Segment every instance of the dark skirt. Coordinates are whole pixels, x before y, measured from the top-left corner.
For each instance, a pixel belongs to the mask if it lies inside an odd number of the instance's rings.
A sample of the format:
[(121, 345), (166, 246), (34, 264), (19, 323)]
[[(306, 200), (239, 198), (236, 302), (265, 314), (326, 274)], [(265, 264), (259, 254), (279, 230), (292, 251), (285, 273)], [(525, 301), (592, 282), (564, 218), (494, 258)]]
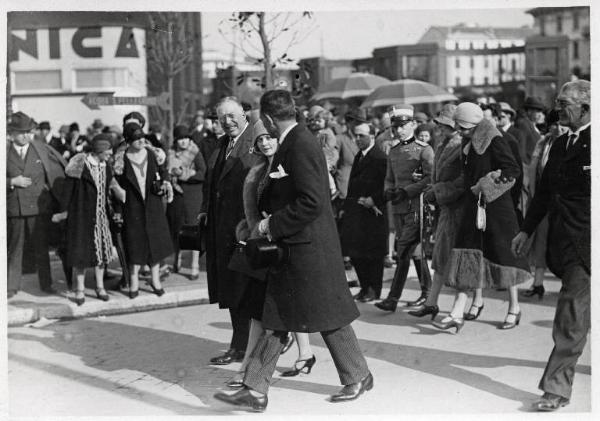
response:
[(242, 297), (238, 306), (238, 311), (242, 318), (243, 317), (256, 320), (261, 321), (264, 307), (266, 287), (266, 281), (250, 278), (249, 283)]

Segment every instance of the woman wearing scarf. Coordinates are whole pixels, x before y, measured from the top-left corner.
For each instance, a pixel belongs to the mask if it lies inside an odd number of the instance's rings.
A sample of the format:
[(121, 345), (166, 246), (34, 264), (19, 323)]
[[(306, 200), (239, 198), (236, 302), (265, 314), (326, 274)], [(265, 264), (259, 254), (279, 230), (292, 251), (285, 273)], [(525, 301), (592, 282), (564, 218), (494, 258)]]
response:
[(65, 170), (66, 175), (65, 196), (63, 200), (63, 205), (66, 211), (61, 214), (54, 215), (53, 221), (57, 222), (63, 219), (67, 219), (67, 257), (68, 265), (74, 268), (77, 283), (75, 301), (79, 306), (85, 302), (84, 289), (85, 269), (89, 267), (95, 267), (96, 290), (96, 297), (106, 302), (110, 299), (104, 287), (103, 279), (105, 267), (113, 258), (113, 246), (108, 217), (109, 211), (108, 204), (109, 190), (113, 191), (117, 197), (124, 198), (124, 191), (113, 177), (111, 166), (106, 164), (112, 155), (112, 143), (109, 134), (98, 134), (91, 141), (91, 152), (77, 154), (69, 162)]

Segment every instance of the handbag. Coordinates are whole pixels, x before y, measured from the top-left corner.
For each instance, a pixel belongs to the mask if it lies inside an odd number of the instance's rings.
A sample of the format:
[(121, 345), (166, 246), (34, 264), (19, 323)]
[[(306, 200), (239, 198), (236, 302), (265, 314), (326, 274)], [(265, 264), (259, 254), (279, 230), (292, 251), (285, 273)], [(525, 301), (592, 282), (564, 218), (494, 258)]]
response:
[(483, 193), (486, 203), (491, 203), (508, 191), (513, 187), (516, 181), (514, 178), (505, 183), (499, 181), (501, 174), (500, 169), (489, 173), (479, 179), (476, 185), (470, 189), (476, 194), (479, 193)]
[(183, 225), (180, 229), (177, 236), (178, 244), (180, 250), (195, 250), (200, 251), (201, 256), (205, 252), (204, 241), (204, 230), (200, 224), (190, 224), (188, 225)]
[(234, 271), (242, 273), (254, 279), (265, 281), (268, 269), (268, 268), (257, 269), (253, 269), (249, 263), (248, 259), (246, 255), (246, 242), (240, 242), (235, 245), (232, 256), (228, 264), (228, 269)]
[(276, 266), (285, 263), (289, 260), (289, 245), (282, 243), (276, 243), (271, 241), (267, 238), (259, 238), (257, 239), (251, 239), (247, 240), (245, 248), (245, 253), (251, 268), (256, 269), (266, 268), (272, 266)]
[(479, 196), (477, 204), (476, 225), (477, 229), (482, 230), (480, 231), (485, 231), (486, 227), (486, 207), (485, 202), (482, 197), (482, 193), (479, 193)]

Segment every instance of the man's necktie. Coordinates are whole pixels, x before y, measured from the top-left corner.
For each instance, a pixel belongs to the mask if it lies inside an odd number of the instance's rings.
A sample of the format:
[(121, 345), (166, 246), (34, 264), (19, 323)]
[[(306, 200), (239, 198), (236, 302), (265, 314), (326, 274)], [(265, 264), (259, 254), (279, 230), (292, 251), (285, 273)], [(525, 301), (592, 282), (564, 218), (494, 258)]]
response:
[(234, 140), (232, 137), (229, 142), (226, 151), (226, 159), (228, 158), (232, 151), (234, 146)]
[(25, 160), (25, 148), (23, 147), (22, 146), (19, 150), (19, 154), (22, 160)]
[(568, 150), (574, 143), (577, 136), (575, 133), (573, 133), (569, 135), (566, 149)]

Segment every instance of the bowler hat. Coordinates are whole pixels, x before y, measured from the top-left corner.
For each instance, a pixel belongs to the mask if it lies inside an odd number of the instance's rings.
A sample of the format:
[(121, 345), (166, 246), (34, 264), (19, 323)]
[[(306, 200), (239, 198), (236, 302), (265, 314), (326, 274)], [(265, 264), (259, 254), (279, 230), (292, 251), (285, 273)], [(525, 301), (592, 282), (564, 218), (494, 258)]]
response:
[(29, 132), (37, 127), (37, 123), (30, 117), (24, 113), (19, 111), (11, 115), (10, 120), (7, 125), (7, 131), (20, 132)]
[(356, 111), (351, 111), (345, 114), (344, 118), (347, 122), (350, 121), (357, 123), (366, 123), (367, 119), (364, 112), (361, 110), (354, 110)]
[(51, 129), (50, 124), (48, 121), (43, 121), (39, 123), (38, 128), (40, 130), (49, 130)]
[(526, 109), (532, 109), (542, 111), (544, 111), (546, 107), (544, 105), (538, 97), (527, 97), (524, 103), (523, 108)]

